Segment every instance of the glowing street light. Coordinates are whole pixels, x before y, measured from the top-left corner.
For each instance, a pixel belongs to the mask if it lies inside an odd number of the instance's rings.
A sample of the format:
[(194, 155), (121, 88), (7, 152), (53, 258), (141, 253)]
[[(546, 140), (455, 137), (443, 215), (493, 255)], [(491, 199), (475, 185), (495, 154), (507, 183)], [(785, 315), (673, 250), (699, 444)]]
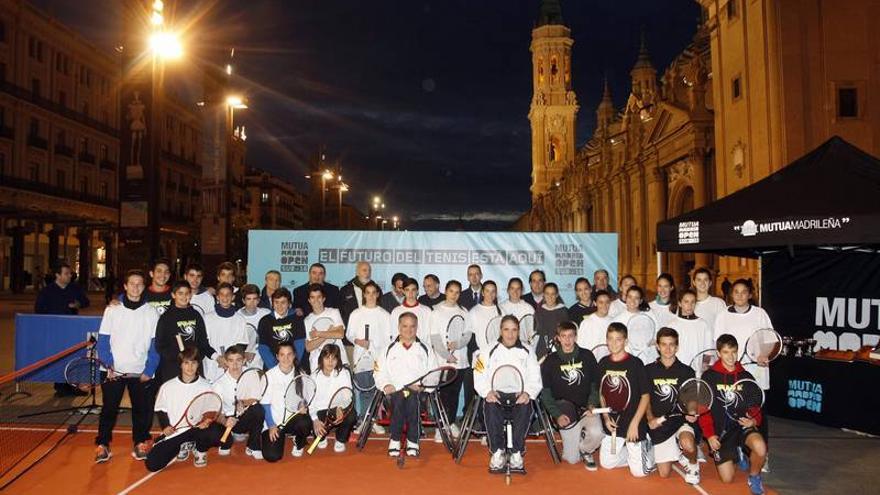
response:
[(228, 95), (226, 101), (227, 105), (234, 109), (247, 109), (248, 105), (242, 97), (238, 95)]
[(183, 53), (183, 47), (177, 35), (171, 32), (163, 31), (157, 31), (152, 34), (149, 39), (150, 50), (158, 57), (162, 59), (178, 59), (182, 57)]
[(333, 175), (329, 170), (325, 170), (322, 177), (326, 180), (332, 180), (334, 176)]

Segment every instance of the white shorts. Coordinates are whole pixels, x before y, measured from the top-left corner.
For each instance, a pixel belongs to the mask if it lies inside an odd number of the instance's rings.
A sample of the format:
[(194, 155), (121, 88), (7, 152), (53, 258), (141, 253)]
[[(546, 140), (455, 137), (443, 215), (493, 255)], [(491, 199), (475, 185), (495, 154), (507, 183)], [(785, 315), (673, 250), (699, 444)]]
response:
[(693, 435), (695, 430), (688, 424), (684, 422), (676, 432), (663, 442), (653, 446), (655, 462), (658, 463), (675, 462), (680, 458), (681, 452), (678, 441), (681, 434), (687, 432)]
[(642, 477), (646, 476), (655, 470), (656, 466), (654, 462), (653, 449), (650, 441), (646, 440), (633, 443), (627, 441), (622, 437), (617, 437), (616, 455), (611, 453), (611, 447), (612, 437), (607, 434), (603, 439), (600, 448), (600, 464), (603, 469), (612, 469), (629, 466), (631, 474), (635, 477)]

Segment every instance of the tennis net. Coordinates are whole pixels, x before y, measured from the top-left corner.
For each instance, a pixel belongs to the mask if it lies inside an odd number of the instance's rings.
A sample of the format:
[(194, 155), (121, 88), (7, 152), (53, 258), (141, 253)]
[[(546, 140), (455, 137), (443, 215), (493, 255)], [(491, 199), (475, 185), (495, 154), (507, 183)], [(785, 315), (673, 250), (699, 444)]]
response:
[(81, 421), (84, 416), (78, 418), (81, 409), (91, 403), (91, 398), (66, 386), (64, 375), (65, 366), (73, 359), (83, 356), (92, 349), (93, 341), (85, 341), (27, 366), (15, 372), (0, 376), (0, 490), (3, 490), (46, 456), (67, 437), (68, 432), (76, 431), (72, 426), (75, 420)]

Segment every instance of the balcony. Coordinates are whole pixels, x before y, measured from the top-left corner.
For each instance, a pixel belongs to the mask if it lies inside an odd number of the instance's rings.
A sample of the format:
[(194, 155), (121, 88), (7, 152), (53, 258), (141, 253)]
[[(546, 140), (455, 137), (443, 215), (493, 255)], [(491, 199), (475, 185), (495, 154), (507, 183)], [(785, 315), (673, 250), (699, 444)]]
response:
[(39, 137), (41, 136), (30, 134), (27, 139), (27, 144), (32, 147), (39, 148), (44, 150), (48, 150), (48, 142), (45, 138)]
[(78, 156), (78, 161), (86, 163), (95, 164), (95, 156), (86, 152), (80, 152)]
[(15, 135), (14, 128), (4, 125), (0, 125), (0, 138), (13, 139), (15, 138)]
[(114, 162), (105, 159), (100, 161), (100, 166), (99, 164), (100, 169), (115, 172), (117, 169), (117, 164)]
[(43, 108), (92, 128), (98, 131), (115, 138), (119, 137), (118, 130), (108, 125), (75, 110), (66, 107), (61, 104), (34, 94), (29, 90), (16, 85), (8, 81), (0, 81), (0, 91), (15, 97), (32, 103)]
[(8, 175), (0, 175), (0, 179), (3, 186), (45, 195), (95, 204), (101, 206), (113, 208), (118, 208), (118, 200), (104, 198), (98, 195), (81, 192), (38, 181), (34, 181)]
[(74, 150), (70, 147), (63, 144), (56, 144), (54, 147), (54, 154), (70, 157), (72, 158), (74, 155)]
[(161, 158), (190, 168), (200, 174), (202, 173), (201, 166), (194, 161), (189, 160), (179, 155), (163, 150), (161, 153)]

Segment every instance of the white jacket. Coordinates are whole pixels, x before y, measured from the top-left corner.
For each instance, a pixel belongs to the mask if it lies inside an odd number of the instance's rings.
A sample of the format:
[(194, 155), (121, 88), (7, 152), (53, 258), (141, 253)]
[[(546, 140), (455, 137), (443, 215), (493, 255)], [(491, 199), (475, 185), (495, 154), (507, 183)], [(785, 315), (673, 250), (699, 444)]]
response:
[[(430, 329), (430, 341), (426, 343), (434, 349), (436, 345), (441, 345), (445, 348), (447, 344), (446, 335), (448, 325), (450, 321), (454, 316), (459, 315), (467, 322), (467, 311), (458, 305), (452, 306), (448, 306), (443, 302), (434, 306), (429, 319)], [(452, 353), (456, 360), (453, 364), (457, 369), (464, 369), (469, 367), (467, 356), (467, 343), (459, 349), (454, 350)], [(443, 360), (438, 354), (438, 362)]]
[(382, 352), (378, 356), (376, 369), (374, 375), (377, 389), (382, 390), (386, 385), (391, 385), (397, 390), (401, 390), (407, 385), (418, 379), (437, 366), (436, 356), (431, 348), (417, 339), (407, 349), (398, 338)]
[(325, 375), (322, 371), (318, 370), (312, 373), (312, 377), (315, 383), (316, 387), (315, 395), (309, 408), (309, 413), (313, 421), (318, 418), (318, 412), (322, 410), (328, 409), (330, 401), (337, 390), (344, 387), (351, 388), (352, 386), (350, 373), (347, 368), (343, 368), (339, 371), (333, 371), (330, 376)]
[(481, 353), (477, 359), (474, 368), (474, 389), (483, 399), (491, 391), (492, 377), (495, 370), (504, 365), (513, 365), (523, 375), (524, 389), (531, 399), (537, 399), (539, 394), (543, 387), (541, 373), (535, 353), (519, 343), (509, 348), (499, 342), (486, 354)]

